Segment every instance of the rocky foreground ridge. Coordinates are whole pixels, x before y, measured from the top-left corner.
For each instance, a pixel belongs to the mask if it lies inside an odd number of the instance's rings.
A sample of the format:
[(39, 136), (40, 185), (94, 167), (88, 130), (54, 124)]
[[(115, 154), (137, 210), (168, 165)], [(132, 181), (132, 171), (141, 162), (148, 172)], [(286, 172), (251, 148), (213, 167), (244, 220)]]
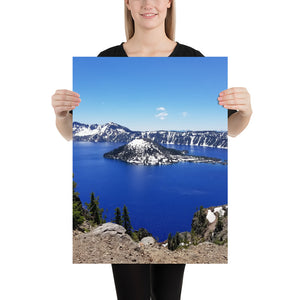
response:
[[(224, 211), (221, 207), (216, 208), (206, 209), (206, 225), (201, 233), (193, 236), (190, 232), (183, 232), (179, 234), (182, 240), (179, 247), (173, 251), (169, 250), (167, 246), (168, 241), (158, 242), (151, 236), (144, 237), (138, 242), (134, 241), (126, 232), (125, 227), (111, 222), (105, 223), (84, 233), (77, 230), (73, 231), (73, 263), (107, 263), (112, 264), (116, 263), (137, 264), (147, 264), (151, 263), (156, 264), (166, 264), (217, 263), (227, 263), (227, 206)], [(196, 212), (193, 221), (193, 228), (197, 228), (200, 217)], [(218, 228), (222, 218), (222, 228)]]

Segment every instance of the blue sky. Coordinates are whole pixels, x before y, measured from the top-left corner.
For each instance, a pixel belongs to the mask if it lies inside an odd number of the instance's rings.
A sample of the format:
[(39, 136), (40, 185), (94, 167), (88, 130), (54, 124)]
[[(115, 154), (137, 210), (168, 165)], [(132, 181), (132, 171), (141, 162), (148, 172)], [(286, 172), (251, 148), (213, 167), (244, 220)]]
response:
[(79, 93), (82, 101), (73, 113), (73, 120), (87, 124), (104, 124), (110, 122), (114, 122), (127, 127), (132, 130), (227, 130), (227, 110), (218, 104), (217, 98), (219, 93), (227, 88), (227, 57), (93, 57), (73, 57), (73, 91)]

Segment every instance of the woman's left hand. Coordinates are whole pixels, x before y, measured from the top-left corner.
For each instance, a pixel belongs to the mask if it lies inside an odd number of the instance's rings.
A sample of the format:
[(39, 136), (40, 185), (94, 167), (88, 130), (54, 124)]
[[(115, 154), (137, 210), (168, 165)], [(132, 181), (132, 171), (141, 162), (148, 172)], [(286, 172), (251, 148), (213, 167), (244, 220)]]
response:
[(220, 105), (227, 109), (238, 110), (242, 115), (249, 116), (252, 114), (252, 110), (250, 100), (250, 95), (247, 90), (246, 88), (240, 87), (234, 87), (223, 91), (219, 94), (218, 100)]

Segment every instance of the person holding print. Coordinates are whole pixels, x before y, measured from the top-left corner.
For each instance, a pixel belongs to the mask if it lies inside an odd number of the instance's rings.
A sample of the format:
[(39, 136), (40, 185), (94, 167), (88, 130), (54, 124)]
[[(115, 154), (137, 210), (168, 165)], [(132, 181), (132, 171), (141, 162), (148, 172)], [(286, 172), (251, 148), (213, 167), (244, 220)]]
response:
[[(190, 57), (195, 56), (204, 57), (200, 51), (175, 41), (175, 0), (124, 0), (125, 16), (125, 29), (127, 41), (103, 51), (97, 56), (124, 57)], [(149, 300), (151, 296), (151, 300), (180, 300), (185, 264), (112, 264), (113, 273), (118, 300)], [(241, 133), (247, 126), (250, 120), (252, 114), (252, 110), (250, 100), (250, 96), (246, 88), (240, 87), (234, 87), (220, 92), (218, 96), (218, 101), (221, 106), (228, 110), (228, 135), (234, 137)], [(52, 97), (52, 103), (56, 116), (56, 124), (57, 128), (63, 137), (67, 140), (72, 140), (72, 112), (81, 102), (80, 96), (75, 92), (64, 89), (58, 89)]]

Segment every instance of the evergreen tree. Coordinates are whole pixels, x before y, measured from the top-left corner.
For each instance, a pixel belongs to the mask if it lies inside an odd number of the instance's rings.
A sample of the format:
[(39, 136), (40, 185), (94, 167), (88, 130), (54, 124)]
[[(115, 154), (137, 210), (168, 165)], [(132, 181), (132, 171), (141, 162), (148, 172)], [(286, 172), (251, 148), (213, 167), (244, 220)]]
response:
[(102, 215), (104, 210), (102, 207), (100, 210), (99, 205), (99, 195), (96, 199), (94, 194), (92, 191), (90, 198), (90, 203), (87, 204), (87, 207), (92, 220), (94, 223), (99, 225), (104, 223), (105, 221), (102, 217)]
[(122, 225), (121, 212), (120, 208), (118, 206), (115, 210), (114, 214), (115, 216), (113, 220), (113, 222), (117, 224)]
[(124, 205), (122, 215), (122, 224), (125, 229), (126, 229), (126, 233), (130, 235), (130, 236), (132, 235), (132, 231), (133, 227), (132, 228), (130, 220), (128, 210), (126, 206), (127, 205)]
[(169, 232), (168, 239), (168, 249), (171, 250), (172, 236), (171, 232), (170, 234)]
[(172, 240), (171, 245), (172, 243), (171, 249), (174, 251), (176, 248), (176, 241), (175, 234), (172, 238)]
[(139, 228), (139, 231), (138, 229), (137, 234), (138, 240), (142, 240), (143, 238), (148, 236), (152, 236), (152, 234), (148, 232), (145, 228)]
[(195, 246), (197, 243), (197, 238), (196, 234), (195, 229), (193, 226), (191, 229), (191, 241)]
[(219, 217), (216, 225), (215, 230), (216, 233), (222, 231), (222, 230), (224, 226), (223, 227), (223, 222), (221, 217)]
[(85, 220), (83, 214), (82, 216), (81, 207), (82, 209), (81, 204), (74, 202), (73, 203), (73, 230), (78, 229), (79, 227), (84, 221)]
[(184, 241), (183, 241), (185, 244), (188, 243), (188, 239), (187, 232), (184, 232)]
[(206, 213), (202, 205), (200, 208), (200, 210), (198, 216), (198, 223), (195, 229), (195, 231), (198, 235), (203, 236), (204, 233), (207, 227), (208, 223), (207, 219), (206, 218)]
[(80, 225), (84, 222), (85, 218), (84, 217), (84, 209), (83, 209), (81, 201), (79, 197), (79, 193), (75, 191), (77, 184), (74, 180), (74, 174), (73, 177), (73, 230), (76, 229), (78, 229)]
[(191, 226), (191, 230), (192, 228), (193, 232), (190, 232), (194, 234), (194, 236), (192, 237), (195, 241), (196, 237), (195, 235), (200, 236), (202, 236), (203, 237), (208, 225), (208, 221), (206, 217), (206, 210), (202, 207), (204, 206), (200, 206), (200, 210), (195, 213), (194, 214), (193, 220)]
[(227, 217), (228, 215), (228, 207), (227, 209), (224, 205), (223, 209), (225, 210), (224, 217)]
[(201, 206), (200, 209), (198, 216), (198, 217), (200, 224), (204, 224), (206, 220), (206, 216), (203, 206)]
[(175, 241), (176, 249), (178, 247), (180, 243), (180, 239), (179, 232), (176, 232), (175, 237)]
[(171, 233), (169, 233), (168, 238), (168, 249), (172, 251), (176, 250), (178, 247), (180, 243), (180, 237), (178, 232), (176, 232), (176, 233), (173, 237)]

